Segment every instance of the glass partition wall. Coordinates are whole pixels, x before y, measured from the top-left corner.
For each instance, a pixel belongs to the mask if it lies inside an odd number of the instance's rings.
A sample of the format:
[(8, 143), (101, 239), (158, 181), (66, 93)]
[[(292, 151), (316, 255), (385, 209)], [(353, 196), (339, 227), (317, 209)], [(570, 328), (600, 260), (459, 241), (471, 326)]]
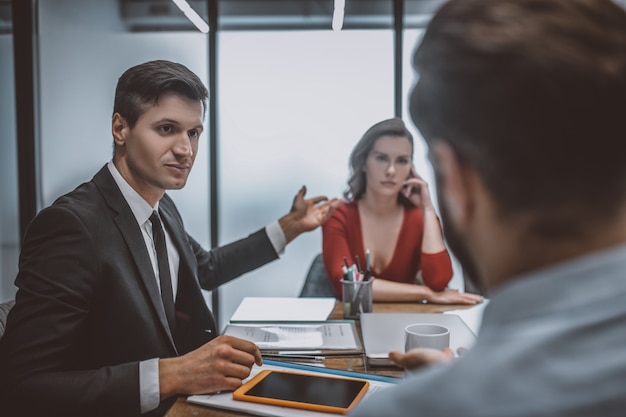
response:
[(2, 1), (0, 6), (0, 110), (0, 145), (2, 150), (0, 154), (0, 188), (2, 192), (2, 199), (0, 199), (0, 303), (14, 298), (16, 289), (13, 284), (16, 272), (20, 238), (19, 228), (17, 158), (14, 63), (13, 52), (13, 31), (11, 2)]
[[(312, 18), (321, 27), (307, 31), (222, 31), (219, 36), (219, 118), (219, 235), (222, 243), (250, 233), (286, 213), (295, 194), (302, 185), (307, 186), (309, 196), (341, 197), (347, 182), (349, 153), (366, 129), (376, 122), (394, 116), (394, 62), (393, 1), (356, 3), (359, 7), (377, 7), (373, 13), (346, 21), (349, 29), (336, 32), (330, 30), (330, 16), (325, 24)], [(289, 245), (280, 259), (220, 288), (220, 316), (224, 325), (244, 296), (298, 296), (313, 257), (321, 251), (321, 229), (299, 237)], [(409, 116), (406, 98), (414, 82), (411, 57), (430, 15), (442, 1), (433, 0), (424, 2), (405, 1), (405, 24), (413, 28), (403, 30), (402, 85), (403, 119), (415, 136), (414, 160), (418, 171), (435, 190), (434, 176), (427, 160), (427, 150)], [(463, 290), (462, 269), (453, 257), (454, 276), (450, 286)], [(346, 2), (346, 8), (355, 6), (355, 2)]]
[[(252, 32), (221, 32), (219, 39), (219, 100), (220, 164), (219, 187), (220, 237), (223, 243), (245, 235), (277, 219), (288, 212), (293, 198), (302, 185), (307, 185), (307, 196), (325, 195), (340, 198), (348, 177), (348, 159), (350, 151), (370, 125), (393, 116), (393, 35), (391, 30), (359, 30), (335, 32), (327, 31)], [(299, 236), (289, 244), (282, 258), (220, 288), (221, 317), (230, 317), (244, 296), (298, 296), (307, 271), (315, 255), (321, 252), (321, 229)]]

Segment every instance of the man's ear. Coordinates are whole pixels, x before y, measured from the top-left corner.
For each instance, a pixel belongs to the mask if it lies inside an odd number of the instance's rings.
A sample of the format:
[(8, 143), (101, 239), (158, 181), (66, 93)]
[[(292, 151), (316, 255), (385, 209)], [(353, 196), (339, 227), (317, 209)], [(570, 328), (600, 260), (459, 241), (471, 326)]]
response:
[(126, 119), (116, 112), (112, 118), (112, 133), (114, 140), (115, 146), (124, 146), (126, 138), (130, 130)]
[(473, 185), (470, 179), (472, 175), (471, 170), (461, 162), (455, 150), (445, 141), (439, 140), (430, 145), (433, 164), (437, 178), (437, 185), (439, 198), (443, 199), (449, 215), (455, 224), (465, 224), (473, 215), (475, 205)]

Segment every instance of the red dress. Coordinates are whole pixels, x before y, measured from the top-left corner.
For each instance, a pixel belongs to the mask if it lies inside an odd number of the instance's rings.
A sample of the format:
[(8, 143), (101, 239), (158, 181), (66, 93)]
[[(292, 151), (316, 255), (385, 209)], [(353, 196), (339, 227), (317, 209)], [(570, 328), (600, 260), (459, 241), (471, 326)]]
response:
[[(451, 261), (447, 250), (432, 254), (428, 254), (421, 251), (423, 231), (423, 219), (421, 207), (406, 207), (403, 221), (393, 255), (391, 260), (385, 269), (381, 271), (371, 270), (374, 277), (392, 281), (415, 284), (418, 272), (421, 268), (423, 283), (436, 292), (446, 288), (452, 276), (452, 270)], [(342, 267), (345, 256), (351, 265), (358, 254), (363, 269), (365, 266), (365, 252), (359, 211), (357, 202), (353, 201), (342, 205), (336, 209), (332, 215), (322, 227), (323, 235), (323, 255), (324, 263), (337, 297), (341, 297), (342, 292), (340, 280), (343, 276)]]

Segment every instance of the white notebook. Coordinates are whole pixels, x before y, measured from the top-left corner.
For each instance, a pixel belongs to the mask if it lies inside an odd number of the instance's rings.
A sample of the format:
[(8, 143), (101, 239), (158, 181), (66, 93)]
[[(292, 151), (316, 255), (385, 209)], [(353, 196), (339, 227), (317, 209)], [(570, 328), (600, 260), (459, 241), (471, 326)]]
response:
[(431, 323), (445, 326), (450, 329), (450, 347), (455, 351), (460, 347), (470, 348), (475, 342), (476, 336), (459, 316), (452, 314), (389, 313), (365, 313), (360, 315), (360, 322), (363, 340), (363, 344), (368, 364), (374, 366), (393, 366), (392, 362), (388, 358), (388, 353), (393, 350), (404, 351), (404, 329), (407, 325), (415, 323)]
[(257, 321), (261, 322), (280, 321), (322, 321), (326, 320), (334, 308), (336, 302), (335, 298), (308, 298), (286, 297), (245, 297), (240, 304), (230, 320), (231, 323), (238, 322), (252, 322)]

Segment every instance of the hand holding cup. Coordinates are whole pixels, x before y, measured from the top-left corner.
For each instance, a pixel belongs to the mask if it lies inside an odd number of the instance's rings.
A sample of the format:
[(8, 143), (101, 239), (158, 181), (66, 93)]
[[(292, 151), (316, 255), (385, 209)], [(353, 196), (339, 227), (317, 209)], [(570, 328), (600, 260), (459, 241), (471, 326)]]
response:
[(455, 356), (449, 347), (450, 335), (450, 331), (447, 327), (435, 324), (425, 323), (417, 323), (409, 325), (405, 328), (405, 353), (397, 352), (391, 352), (389, 357), (395, 363), (404, 368), (408, 375), (422, 366), (451, 360)]

